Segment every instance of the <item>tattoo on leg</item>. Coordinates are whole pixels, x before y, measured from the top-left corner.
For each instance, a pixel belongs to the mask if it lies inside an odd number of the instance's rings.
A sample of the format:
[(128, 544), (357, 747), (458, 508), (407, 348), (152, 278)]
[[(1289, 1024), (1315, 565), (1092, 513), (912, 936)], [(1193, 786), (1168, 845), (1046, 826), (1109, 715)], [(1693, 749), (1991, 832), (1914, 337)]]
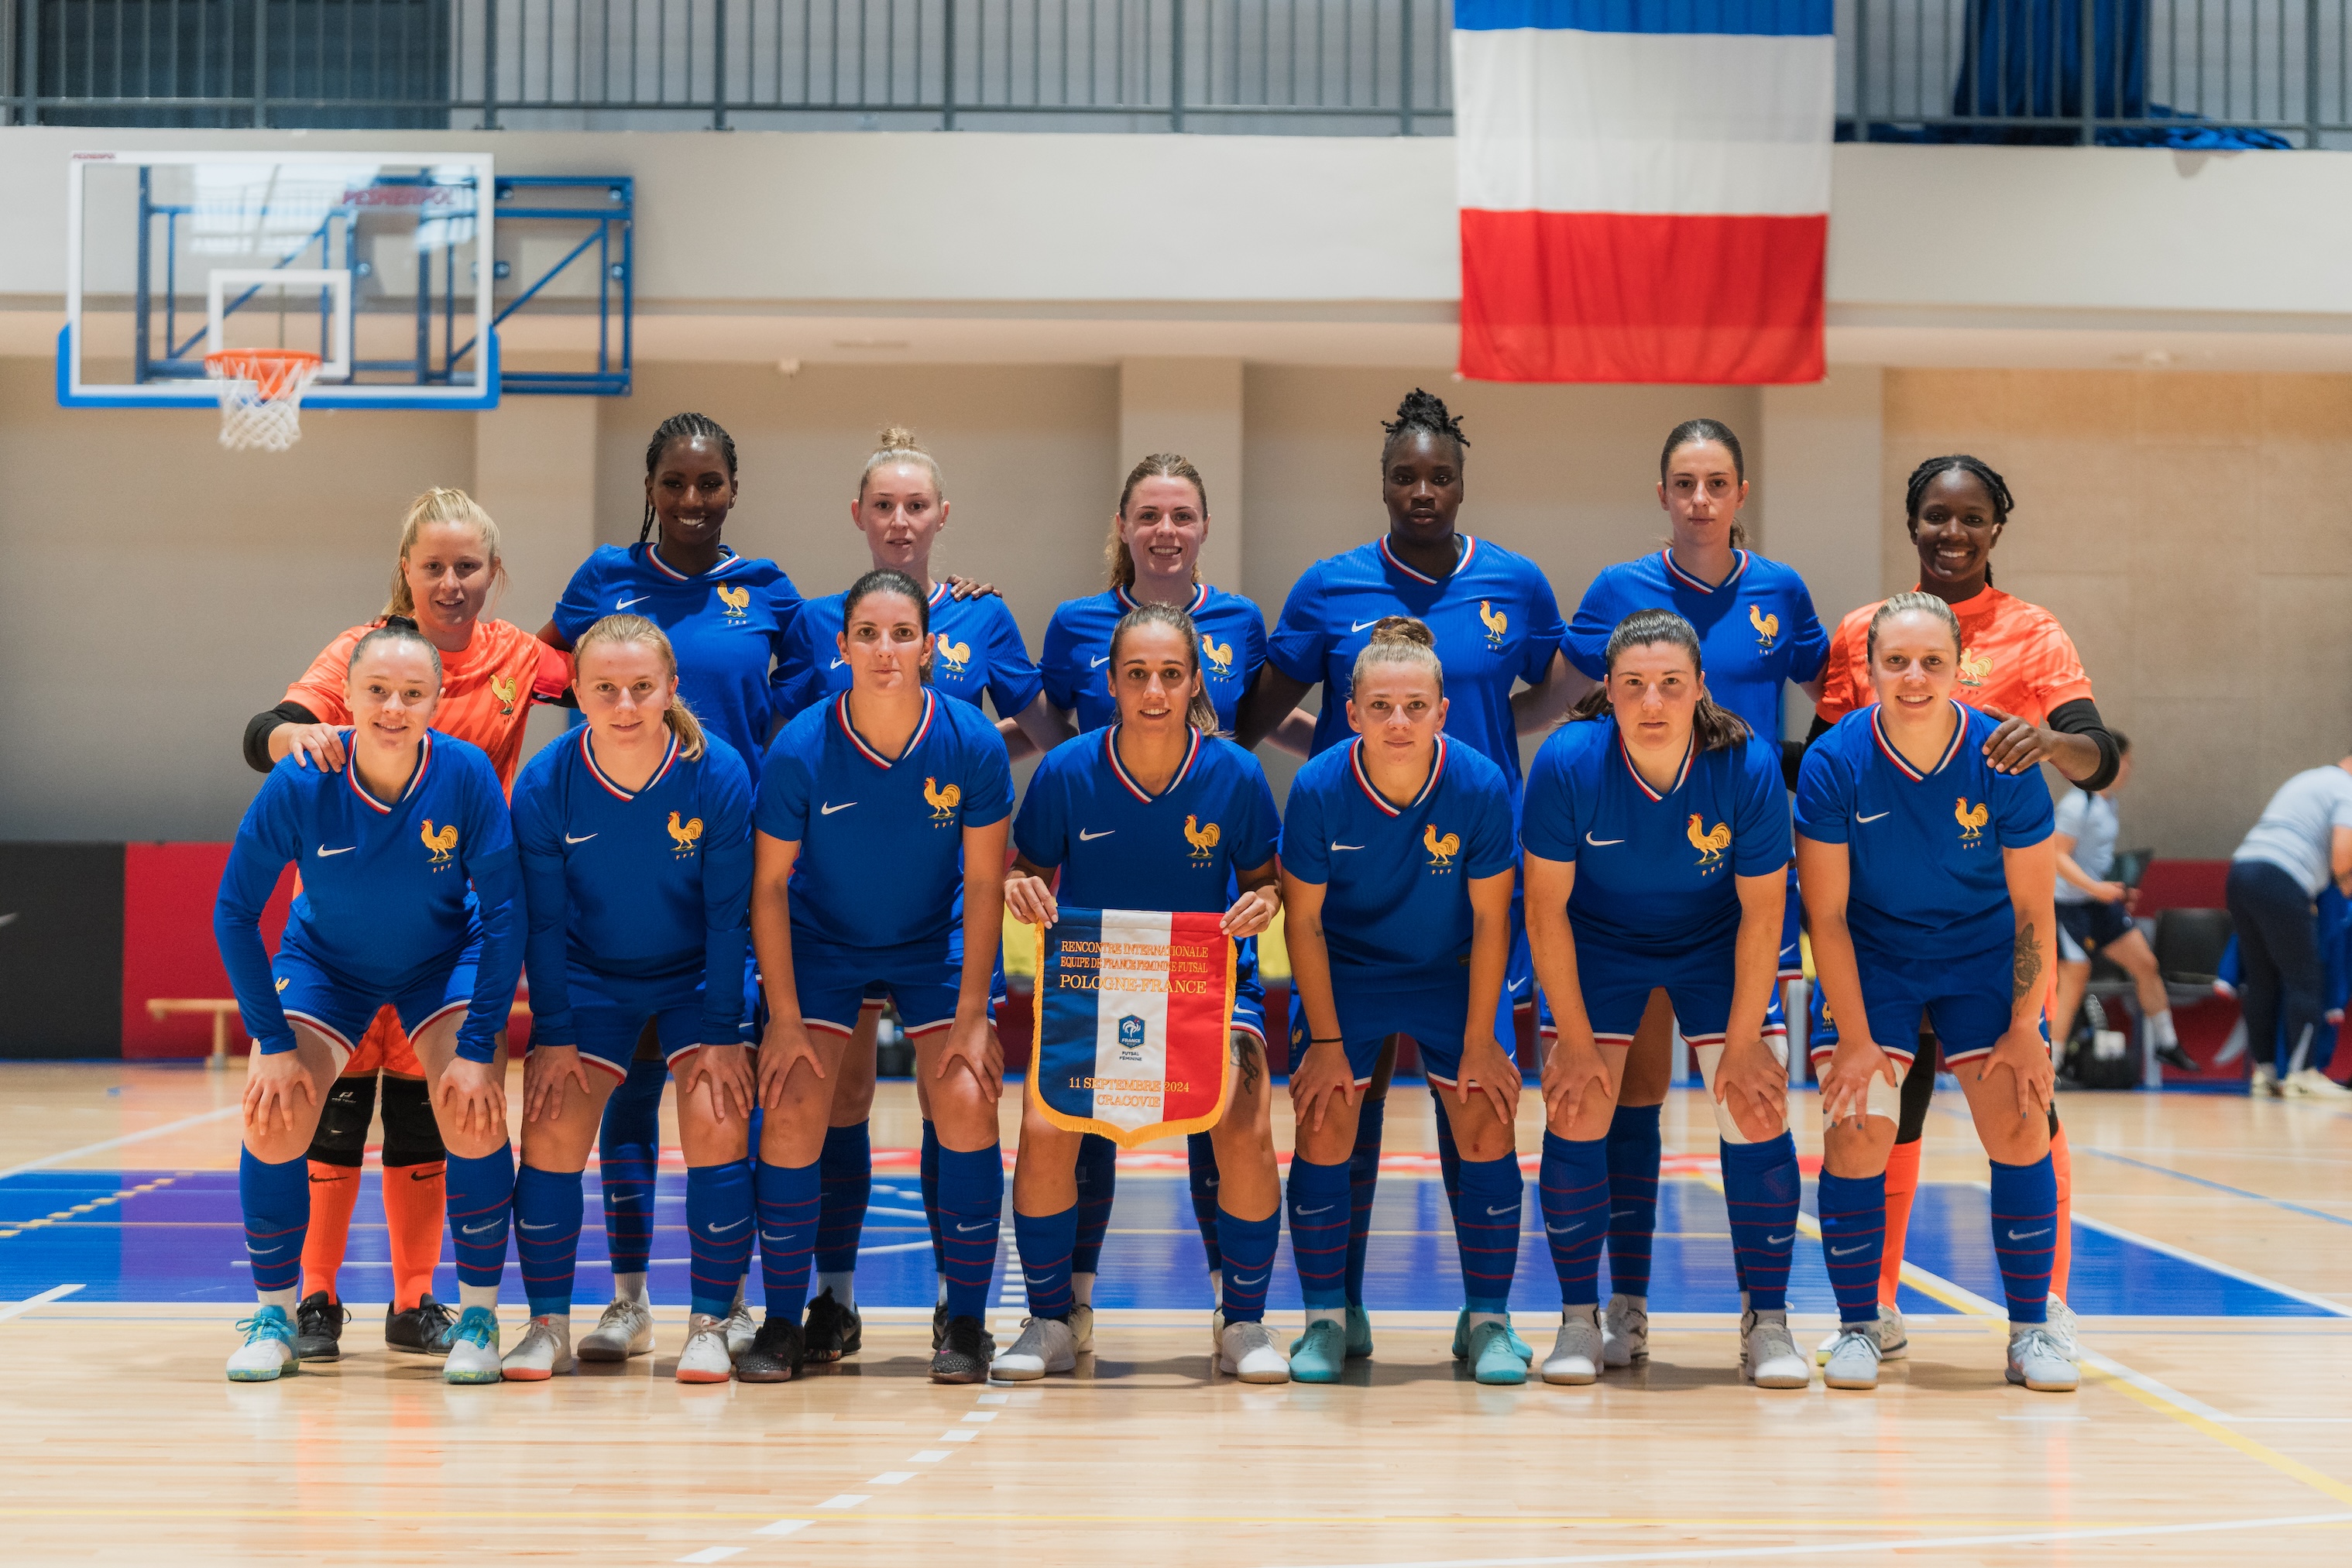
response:
[(2044, 961), (2034, 925), (2029, 921), (2017, 932), (2013, 952), (2012, 1001), (2022, 999), (2033, 990), (2043, 972)]
[(1240, 1071), (1243, 1092), (1255, 1095), (1263, 1070), (1262, 1053), (1255, 1040), (1249, 1035), (1235, 1033), (1230, 1039), (1231, 1053)]

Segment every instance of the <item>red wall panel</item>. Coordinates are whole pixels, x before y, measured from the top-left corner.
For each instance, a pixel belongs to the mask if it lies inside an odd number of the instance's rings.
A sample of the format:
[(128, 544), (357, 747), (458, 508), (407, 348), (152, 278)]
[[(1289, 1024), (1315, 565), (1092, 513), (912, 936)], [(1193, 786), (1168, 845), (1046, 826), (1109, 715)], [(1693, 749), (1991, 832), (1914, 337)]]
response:
[[(121, 1013), (122, 1053), (126, 1059), (202, 1058), (210, 1051), (212, 1027), (208, 1015), (180, 1015), (157, 1021), (146, 1010), (149, 998), (226, 998), (232, 994), (212, 931), (213, 910), (230, 847), (227, 843), (146, 843), (125, 845)], [(295, 876), (288, 866), (260, 923), (265, 941), (274, 952), (289, 913)], [(241, 1025), (231, 1019), (231, 1051), (242, 1055), (248, 1044)]]

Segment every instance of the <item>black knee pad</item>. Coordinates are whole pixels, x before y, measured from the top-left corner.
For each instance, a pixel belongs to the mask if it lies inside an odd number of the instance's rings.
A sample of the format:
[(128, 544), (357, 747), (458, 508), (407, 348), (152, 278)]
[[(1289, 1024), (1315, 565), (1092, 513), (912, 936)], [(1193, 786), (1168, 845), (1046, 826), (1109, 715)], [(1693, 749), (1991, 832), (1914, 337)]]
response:
[(366, 1135), (373, 1114), (376, 1085), (375, 1075), (338, 1078), (328, 1093), (308, 1156), (310, 1161), (355, 1169), (362, 1166)]
[(383, 1086), (383, 1117), (384, 1127), (383, 1163), (387, 1169), (436, 1163), (446, 1158), (446, 1151), (431, 1108), (429, 1086), (422, 1081), (385, 1077)]
[(1918, 1043), (1913, 1067), (1902, 1084), (1896, 1144), (1909, 1144), (1920, 1141), (1933, 1093), (1939, 1058), (1934, 1036), (1923, 1034)]

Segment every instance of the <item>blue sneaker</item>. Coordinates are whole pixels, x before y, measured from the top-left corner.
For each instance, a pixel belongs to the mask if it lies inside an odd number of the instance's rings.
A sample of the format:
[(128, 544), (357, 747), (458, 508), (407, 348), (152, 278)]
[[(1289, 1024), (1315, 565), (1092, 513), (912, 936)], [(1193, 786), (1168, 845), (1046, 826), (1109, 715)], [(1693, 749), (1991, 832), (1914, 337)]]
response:
[(503, 1380), (499, 1346), (499, 1325), (492, 1309), (470, 1305), (462, 1310), (453, 1332), (445, 1369), (445, 1382), (455, 1385), (495, 1384)]
[(1507, 1326), (1498, 1322), (1482, 1322), (1471, 1332), (1469, 1342), (1475, 1380), (1483, 1385), (1522, 1385), (1528, 1379), (1528, 1361), (1519, 1356)]
[[(1465, 1306), (1458, 1314), (1452, 1344), (1452, 1353), (1455, 1360), (1472, 1360), (1475, 1359), (1475, 1338), (1469, 1325), (1469, 1309)], [(1524, 1364), (1532, 1363), (1532, 1351), (1513, 1329), (1507, 1312), (1500, 1325), (1512, 1352)]]
[(1346, 1355), (1348, 1359), (1365, 1359), (1372, 1356), (1374, 1348), (1369, 1315), (1362, 1304), (1351, 1302), (1346, 1308)]
[(243, 1344), (227, 1359), (226, 1375), (229, 1380), (242, 1382), (273, 1381), (299, 1370), (295, 1346), (296, 1326), (281, 1306), (258, 1306), (253, 1315), (235, 1325), (247, 1335)]
[(1293, 1343), (1290, 1352), (1290, 1375), (1293, 1382), (1307, 1384), (1336, 1384), (1340, 1382), (1347, 1354), (1346, 1332), (1341, 1324), (1324, 1318), (1310, 1323), (1301, 1337)]

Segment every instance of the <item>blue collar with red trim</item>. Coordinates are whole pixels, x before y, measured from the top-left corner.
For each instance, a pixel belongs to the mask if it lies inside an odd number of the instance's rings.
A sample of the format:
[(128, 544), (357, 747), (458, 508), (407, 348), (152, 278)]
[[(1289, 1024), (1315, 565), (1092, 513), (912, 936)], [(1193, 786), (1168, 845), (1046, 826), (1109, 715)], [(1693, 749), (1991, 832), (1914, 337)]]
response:
[(644, 785), (634, 790), (622, 789), (598, 764), (593, 747), (591, 728), (583, 725), (580, 732), (580, 747), (582, 758), (589, 773), (605, 790), (621, 800), (629, 801), (657, 785), (671, 768), (679, 755), (680, 742), (675, 731), (670, 733), (667, 750), (659, 767)]
[(1189, 776), (1202, 752), (1203, 737), (1198, 728), (1189, 728), (1190, 743), (1185, 758), (1165, 789), (1156, 795), (1145, 790), (1126, 768), (1118, 756), (1117, 737), (1123, 725), (1114, 724), (1104, 728), (1104, 755), (1108, 767), (1118, 779), (1139, 801), (1149, 804), (1172, 794)]
[[(431, 761), (434, 736), (428, 728), (421, 737), (417, 761), (408, 784), (397, 799), (399, 802), (404, 802), (415, 795), (424, 781)], [(347, 757), (343, 772), (351, 787), (362, 801), (381, 814), (389, 814), (394, 807), (376, 799), (360, 780), (355, 755)], [(344, 732), (352, 737), (346, 749), (355, 749), (355, 728)]]
[(925, 704), (923, 716), (897, 758), (886, 758), (856, 730), (849, 718), (849, 692), (845, 691), (835, 699), (835, 713), (839, 728), (858, 752), (876, 766), (887, 769), (914, 754), (926, 737), (937, 713), (938, 700), (936, 693), (927, 686), (923, 693)]
[(1883, 704), (1874, 703), (1869, 709), (1872, 735), (1882, 753), (1897, 770), (1913, 782), (1921, 782), (1939, 772), (1957, 756), (1968, 732), (1967, 709), (1956, 699), (1948, 699), (1953, 710), (1956, 722), (1951, 738), (1934, 768), (1922, 772), (1910, 763), (1892, 744), (1883, 726)]
[(1406, 810), (1417, 810), (1426, 803), (1437, 789), (1446, 766), (1449, 748), (1447, 737), (1441, 733), (1437, 736), (1428, 776), (1423, 787), (1403, 809), (1391, 803), (1371, 782), (1363, 763), (1364, 740), (1360, 735), (1350, 746), (1349, 759), (1352, 773), (1360, 789), (1378, 809), (1391, 818), (1402, 816)]
[[(1376, 542), (1380, 554), (1390, 568), (1423, 584), (1437, 586), (1443, 580), (1432, 577), (1406, 564), (1394, 554), (1387, 537), (1383, 536)], [(1470, 566), (1478, 543), (1474, 536), (1456, 534), (1456, 560), (1453, 575), (1458, 576)]]

